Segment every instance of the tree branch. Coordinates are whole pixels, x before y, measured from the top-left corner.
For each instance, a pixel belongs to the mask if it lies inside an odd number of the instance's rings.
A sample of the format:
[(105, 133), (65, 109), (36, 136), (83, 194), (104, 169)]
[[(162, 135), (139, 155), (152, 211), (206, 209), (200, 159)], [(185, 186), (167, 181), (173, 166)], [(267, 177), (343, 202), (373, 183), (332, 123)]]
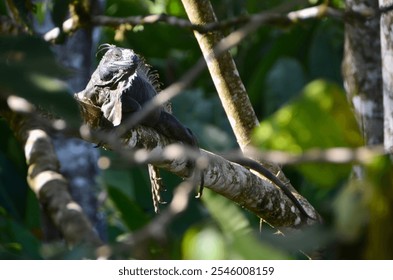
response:
[(17, 113), (2, 108), (1, 115), (6, 118), (18, 138), (23, 144), (26, 159), (28, 167), (28, 174), (27, 181), (31, 189), (36, 195), (39, 201), (56, 227), (70, 246), (82, 243), (97, 247), (101, 246), (102, 242), (97, 235), (81, 208), (72, 198), (68, 190), (68, 183), (59, 170), (60, 168), (59, 163), (49, 136), (39, 123), (34, 117), (34, 113), (25, 114)]
[[(250, 138), (251, 132), (259, 123), (256, 116), (234, 62), (228, 51), (223, 52), (219, 55), (214, 55), (214, 48), (224, 37), (221, 32), (217, 31), (206, 34), (202, 34), (198, 32), (193, 32), (196, 38), (203, 54), (206, 60), (207, 65), (217, 91), (237, 140), (242, 150), (250, 144)], [(182, 0), (188, 16), (191, 22), (196, 25), (208, 24), (218, 22), (209, 0), (196, 1), (188, 0)]]
[[(352, 164), (369, 164), (375, 157), (386, 155), (387, 152), (384, 149), (382, 145), (352, 148), (348, 147), (336, 147), (325, 149), (313, 148), (305, 151), (300, 154), (282, 151), (261, 151), (257, 149), (249, 149), (246, 154), (252, 153), (255, 158), (262, 159), (281, 165), (312, 163), (322, 163), (345, 164), (351, 163)], [(230, 158), (232, 154), (228, 154), (228, 158)]]
[[(201, 24), (194, 24), (185, 19), (165, 14), (156, 14), (144, 16), (114, 17), (99, 15), (91, 16), (90, 21), (83, 24), (89, 24), (93, 26), (104, 26), (114, 28), (118, 28), (122, 26), (129, 26), (144, 25), (160, 23), (164, 23), (169, 25), (192, 30), (203, 34), (214, 31), (221, 30), (251, 23), (257, 26), (268, 25), (273, 25), (285, 27), (294, 24), (308, 20), (318, 18), (329, 17), (342, 20), (349, 15), (342, 11), (326, 6), (326, 3), (321, 5), (310, 7), (287, 13), (271, 12), (264, 11), (260, 13), (248, 15), (243, 15), (226, 20), (212, 22)], [(62, 25), (63, 32), (68, 33), (80, 28), (76, 18), (69, 18)], [(54, 28), (46, 33), (43, 38), (47, 41), (56, 40), (61, 33), (60, 28)], [(364, 16), (360, 12), (359, 15)]]
[[(115, 150), (125, 157), (133, 164), (145, 164), (149, 163), (173, 173), (183, 178), (188, 178), (193, 175), (193, 170), (190, 169), (188, 164), (190, 157), (194, 160), (197, 156), (196, 162), (202, 162), (201, 166), (206, 166), (202, 171), (204, 186), (218, 193), (240, 205), (275, 227), (281, 228), (286, 227), (299, 227), (305, 223), (312, 224), (319, 221), (319, 216), (305, 198), (296, 193), (293, 193), (309, 214), (317, 219), (305, 219), (300, 212), (288, 197), (277, 187), (265, 178), (256, 175), (251, 171), (239, 165), (207, 151), (201, 150), (200, 155), (190, 155), (190, 151), (185, 150), (184, 146), (178, 144), (174, 144), (173, 141), (159, 134), (153, 129), (147, 127), (139, 126), (129, 131), (121, 140), (123, 146), (119, 147), (118, 143), (114, 142), (105, 145), (106, 148)], [(92, 138), (86, 138), (87, 141), (92, 141)]]
[[(85, 241), (96, 246), (101, 244), (87, 219), (81, 211), (79, 206), (72, 200), (67, 189), (67, 182), (59, 172), (58, 162), (49, 138), (45, 130), (37, 127), (38, 122), (32, 112), (26, 113), (33, 108), (25, 108), (24, 114), (7, 111), (2, 113), (25, 146), (25, 153), (29, 169), (28, 181), (31, 188), (36, 194), (39, 200), (45, 207), (54, 223), (62, 233), (67, 242), (74, 244)], [(221, 157), (202, 150), (201, 155), (208, 163), (203, 171), (204, 185), (208, 188), (228, 198), (262, 218), (275, 227), (298, 227), (305, 223), (310, 224), (318, 221), (309, 219), (303, 220), (300, 212), (293, 204), (291, 200), (282, 193), (280, 189), (264, 178), (259, 177), (242, 166), (228, 161)], [(190, 176), (193, 172), (188, 165), (189, 157), (182, 146), (172, 146), (173, 142), (152, 129), (140, 126), (129, 131), (127, 135), (120, 140), (126, 144), (118, 145), (119, 138), (109, 147), (117, 150), (123, 155), (128, 155), (119, 149), (127, 146), (127, 152), (132, 153), (126, 157), (134, 163), (139, 164), (152, 163), (184, 178)], [(319, 217), (311, 205), (303, 198), (297, 194), (294, 194), (311, 217)], [(134, 151), (139, 148), (144, 148), (144, 150)]]
[(91, 20), (91, 23), (96, 26), (106, 26), (116, 28), (122, 25), (128, 25), (132, 26), (139, 25), (153, 24), (161, 22), (173, 26), (190, 29), (202, 33), (207, 33), (253, 22), (266, 25), (274, 25), (285, 26), (302, 21), (314, 18), (321, 18), (326, 16), (335, 18), (342, 19), (344, 15), (343, 11), (328, 7), (324, 4), (307, 8), (287, 13), (267, 12), (262, 12), (257, 14), (243, 15), (226, 20), (213, 22), (209, 22), (202, 24), (194, 24), (187, 20), (166, 14), (162, 14), (142, 16), (118, 17), (113, 17), (101, 15), (93, 16)]

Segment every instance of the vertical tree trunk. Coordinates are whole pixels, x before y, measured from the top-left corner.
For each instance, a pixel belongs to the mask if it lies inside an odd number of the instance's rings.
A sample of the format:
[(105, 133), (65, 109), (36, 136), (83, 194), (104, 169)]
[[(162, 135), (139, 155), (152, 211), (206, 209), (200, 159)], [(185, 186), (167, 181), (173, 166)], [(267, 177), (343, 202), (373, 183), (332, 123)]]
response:
[[(391, 169), (391, 158), (385, 158), (386, 163), (385, 168), (381, 168), (377, 174), (373, 176), (375, 182), (370, 203), (371, 205), (370, 221), (368, 233), (368, 245), (365, 252), (366, 259), (393, 259), (393, 228), (391, 224), (393, 220), (393, 173)], [(392, 35), (393, 14), (389, 12), (381, 15), (380, 19), (380, 39), (381, 45), (380, 52), (382, 59), (382, 79), (383, 111), (384, 117), (383, 121), (384, 127), (384, 139), (383, 144), (387, 152), (391, 155), (393, 151), (393, 44)], [(379, 0), (379, 7), (388, 6), (393, 3), (389, 0)]]
[[(379, 145), (384, 144), (387, 150), (391, 149), (393, 117), (392, 91), (393, 87), (392, 75), (393, 71), (392, 64), (393, 60), (391, 32), (392, 16), (385, 13), (380, 20), (379, 16), (367, 17), (355, 17), (348, 19), (345, 25), (345, 46), (343, 66), (343, 76), (348, 98), (352, 104), (361, 130), (363, 134), (366, 145)], [(367, 227), (364, 232), (365, 246), (360, 256), (354, 256), (369, 259), (393, 259), (393, 231), (391, 225), (393, 218), (393, 201), (392, 180), (389, 169), (372, 171), (368, 169), (370, 174), (364, 174), (364, 168), (355, 167), (355, 177), (360, 180), (356, 195), (361, 194), (363, 202), (369, 206), (369, 214)], [(346, 0), (346, 10), (351, 11), (359, 11), (366, 8), (371, 9), (378, 15), (378, 1), (370, 0)], [(380, 4), (391, 1), (379, 0)], [(388, 162), (385, 166), (390, 166)]]
[[(383, 58), (382, 65), (383, 89), (383, 98), (384, 120), (384, 147), (389, 153), (393, 153), (393, 43), (391, 35), (393, 30), (393, 19), (392, 12), (381, 14), (380, 28), (381, 42), (381, 54)], [(381, 7), (390, 5), (392, 4), (390, 0), (378, 0)]]
[[(379, 18), (373, 17), (369, 19), (354, 17), (348, 20), (345, 25), (345, 37), (343, 71), (344, 84), (348, 98), (354, 108), (360, 129), (363, 134), (366, 145), (375, 145), (383, 143), (383, 113), (382, 90), (382, 79), (381, 64), (379, 22)], [(361, 9), (363, 4), (377, 12), (378, 6), (377, 1), (371, 0), (346, 0), (346, 7), (347, 11), (355, 11)]]
[[(102, 216), (98, 212), (98, 203), (96, 197), (97, 188), (95, 179), (98, 174), (97, 159), (98, 161), (98, 150), (93, 148), (92, 143), (87, 143), (79, 139), (65, 137), (62, 135), (57, 135), (53, 140), (54, 147), (61, 165), (61, 171), (64, 177), (68, 180), (70, 188), (70, 192), (74, 200), (80, 205), (92, 224), (100, 235), (104, 240), (104, 221)], [(92, 66), (92, 50), (97, 48), (93, 44), (93, 32), (92, 28), (84, 28), (78, 30), (73, 34), (67, 38), (64, 44), (53, 46), (54, 50), (58, 57), (60, 63), (73, 71), (72, 77), (66, 81), (74, 93), (84, 89), (90, 78)], [(38, 32), (43, 34), (54, 28), (54, 26), (48, 14), (45, 21), (42, 25), (35, 26)], [(90, 0), (90, 9), (100, 9), (103, 5), (102, 0)], [(49, 240), (56, 237), (54, 232), (50, 226), (47, 230), (47, 237)]]
[[(97, 189), (98, 190), (96, 179), (99, 172), (97, 165), (99, 150), (94, 148), (92, 144), (76, 138), (68, 138), (61, 135), (59, 135), (52, 140), (61, 165), (61, 172), (69, 182), (71, 195), (82, 208), (85, 214), (89, 217), (90, 221), (99, 233), (103, 239), (104, 225), (103, 217), (98, 213)], [(67, 39), (67, 41), (64, 45), (55, 46), (55, 50), (62, 64), (71, 69), (76, 70), (76, 73), (67, 81), (74, 93), (84, 89), (91, 76), (93, 42), (92, 39), (92, 31), (89, 27), (84, 29), (80, 29)]]

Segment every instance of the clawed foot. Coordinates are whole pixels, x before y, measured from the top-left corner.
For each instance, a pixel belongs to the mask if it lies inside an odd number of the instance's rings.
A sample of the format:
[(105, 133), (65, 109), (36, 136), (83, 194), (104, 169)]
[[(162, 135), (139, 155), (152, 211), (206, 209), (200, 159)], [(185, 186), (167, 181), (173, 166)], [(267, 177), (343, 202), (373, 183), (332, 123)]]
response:
[(202, 172), (200, 171), (199, 170), (200, 174), (200, 182), (197, 195), (194, 197), (199, 198), (201, 198), (203, 193), (204, 187), (204, 177)]
[(204, 187), (203, 185), (200, 185), (198, 189), (198, 192), (196, 196), (194, 197), (197, 198), (201, 198), (203, 193)]

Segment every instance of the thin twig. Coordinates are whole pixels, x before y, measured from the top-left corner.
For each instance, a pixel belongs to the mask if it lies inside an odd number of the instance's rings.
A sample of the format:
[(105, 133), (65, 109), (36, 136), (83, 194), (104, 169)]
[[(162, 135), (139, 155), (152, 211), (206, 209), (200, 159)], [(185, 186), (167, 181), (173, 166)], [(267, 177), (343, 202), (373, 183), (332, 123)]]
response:
[(95, 26), (106, 26), (115, 28), (127, 24), (132, 26), (141, 25), (154, 24), (159, 22), (178, 27), (185, 28), (203, 33), (224, 29), (253, 22), (267, 24), (277, 24), (281, 26), (290, 24), (314, 18), (329, 17), (339, 19), (343, 19), (344, 12), (327, 6), (323, 4), (289, 13), (263, 12), (257, 14), (247, 15), (243, 15), (226, 20), (200, 25), (192, 24), (187, 20), (165, 14), (142, 16), (118, 17), (113, 17), (101, 15), (93, 16), (91, 22)]
[[(287, 13), (269, 12), (263, 12), (256, 14), (248, 15), (244, 15), (226, 20), (200, 25), (195, 25), (185, 19), (164, 14), (141, 16), (117, 17), (113, 17), (102, 15), (91, 16), (91, 26), (105, 26), (113, 28), (117, 28), (123, 25), (133, 26), (163, 23), (181, 28), (185, 28), (203, 33), (230, 28), (245, 24), (254, 23), (259, 26), (264, 25), (271, 25), (286, 26), (303, 21), (318, 18), (329, 17), (341, 20), (345, 17), (345, 12), (334, 8), (328, 7), (324, 4), (307, 8)], [(74, 18), (69, 18), (62, 24), (63, 32), (68, 33), (74, 31), (78, 28), (78, 24)], [(53, 41), (61, 34), (61, 30), (57, 27), (47, 32), (43, 37), (47, 41)]]
[[(303, 152), (298, 154), (282, 151), (262, 151), (255, 148), (251, 148), (246, 151), (245, 155), (252, 153), (253, 156), (260, 159), (273, 162), (282, 165), (291, 165), (309, 163), (322, 163), (345, 164), (369, 164), (375, 157), (386, 155), (387, 153), (382, 146), (375, 146), (359, 147), (355, 148), (345, 147), (335, 147), (324, 149), (317, 148), (306, 150)], [(230, 159), (232, 155), (230, 154), (224, 154), (223, 156)], [(233, 156), (237, 156), (235, 152)]]

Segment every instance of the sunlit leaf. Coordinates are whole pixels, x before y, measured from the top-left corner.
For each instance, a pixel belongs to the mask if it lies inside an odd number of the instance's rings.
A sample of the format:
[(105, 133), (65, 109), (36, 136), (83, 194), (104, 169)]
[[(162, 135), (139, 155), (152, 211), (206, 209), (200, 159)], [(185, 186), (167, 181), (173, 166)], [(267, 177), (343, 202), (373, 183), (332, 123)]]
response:
[(391, 259), (392, 253), (391, 249), (392, 245), (393, 228), (385, 225), (388, 225), (393, 219), (393, 166), (391, 158), (391, 155), (383, 155), (375, 158), (371, 163), (366, 166), (366, 173), (371, 184), (364, 190), (369, 212), (368, 220), (369, 224), (367, 233), (366, 258), (373, 259)]
[(332, 0), (331, 2), (334, 7), (344, 9), (345, 7), (345, 1), (343, 0)]
[(362, 231), (367, 222), (369, 214), (367, 210), (367, 195), (364, 191), (370, 186), (366, 182), (358, 180), (351, 180), (342, 190), (337, 196), (335, 200), (332, 208), (335, 214), (335, 228), (338, 235), (341, 239), (349, 241), (358, 239)]
[(184, 259), (198, 259), (202, 260), (213, 259), (227, 259), (227, 246), (222, 233), (218, 229), (211, 225), (205, 225), (202, 227), (194, 227), (189, 229), (186, 233), (183, 239), (182, 244), (182, 251)]
[[(362, 143), (362, 139), (359, 133), (357, 125), (342, 89), (334, 84), (321, 80), (317, 80), (310, 83), (305, 87), (301, 96), (282, 108), (269, 118), (261, 123), (254, 133), (253, 140), (255, 144), (263, 149), (271, 149), (287, 151), (299, 154), (311, 148), (350, 147), (360, 146)], [(349, 166), (333, 166), (326, 164), (314, 164), (301, 165), (297, 167), (307, 178), (323, 186), (329, 186), (346, 177), (349, 171)]]
[(168, 0), (167, 6), (167, 10), (168, 14), (176, 16), (184, 16), (185, 14), (184, 8), (182, 4), (182, 3), (176, 0)]
[(245, 217), (243, 212), (231, 201), (219, 195), (209, 192), (205, 192), (202, 198), (208, 210), (220, 227), (222, 231), (223, 236), (227, 242), (227, 247), (232, 248), (228, 253), (228, 258), (241, 259), (287, 259), (290, 257), (284, 253), (282, 249), (273, 247), (268, 244), (257, 239), (250, 226), (248, 219)]

